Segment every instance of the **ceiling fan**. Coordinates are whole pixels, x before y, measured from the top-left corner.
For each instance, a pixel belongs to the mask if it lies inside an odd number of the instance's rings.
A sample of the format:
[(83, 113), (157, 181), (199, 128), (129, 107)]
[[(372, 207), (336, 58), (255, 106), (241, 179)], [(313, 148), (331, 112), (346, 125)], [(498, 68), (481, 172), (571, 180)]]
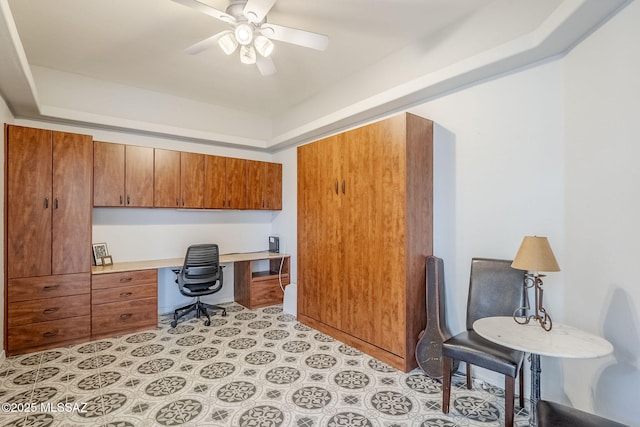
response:
[(262, 75), (266, 76), (276, 73), (276, 68), (270, 56), (274, 47), (272, 40), (280, 41), (323, 51), (328, 47), (328, 36), (320, 34), (284, 26), (268, 23), (266, 16), (277, 0), (232, 0), (224, 13), (219, 10), (198, 0), (172, 0), (175, 2), (189, 7), (220, 20), (230, 25), (230, 29), (222, 31), (187, 48), (186, 52), (190, 54), (196, 54), (217, 43), (224, 52), (229, 56), (240, 46), (240, 59), (242, 63), (256, 65)]

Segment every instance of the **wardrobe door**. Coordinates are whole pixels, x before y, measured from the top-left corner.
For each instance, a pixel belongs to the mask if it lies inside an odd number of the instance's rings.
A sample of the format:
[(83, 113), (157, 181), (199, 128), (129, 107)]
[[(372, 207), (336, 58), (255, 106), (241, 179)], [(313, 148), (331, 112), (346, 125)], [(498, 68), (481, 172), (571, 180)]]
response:
[(51, 221), (52, 199), (51, 191), (52, 173), (52, 131), (15, 126), (7, 126), (6, 199), (11, 202), (6, 203), (7, 220), (7, 278), (46, 276), (51, 274)]
[(92, 208), (91, 210), (93, 141), (91, 136), (59, 132), (53, 132), (53, 194), (52, 247), (51, 266), (53, 275), (89, 272), (91, 265), (91, 252)]

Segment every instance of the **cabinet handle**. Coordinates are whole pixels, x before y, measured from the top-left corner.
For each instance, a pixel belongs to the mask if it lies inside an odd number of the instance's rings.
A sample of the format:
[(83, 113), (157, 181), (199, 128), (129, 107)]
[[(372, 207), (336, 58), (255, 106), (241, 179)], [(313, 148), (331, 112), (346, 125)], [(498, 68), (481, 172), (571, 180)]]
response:
[(120, 295), (120, 297), (128, 297), (132, 295), (132, 292), (121, 292)]
[(186, 205), (185, 204), (185, 201), (183, 197), (182, 199), (182, 206)]
[(48, 331), (42, 334), (44, 338), (45, 337), (47, 338), (51, 337), (55, 337), (58, 333), (58, 330), (56, 329), (57, 330)]
[(179, 200), (180, 199), (176, 198), (176, 206), (179, 206)]
[(345, 180), (343, 180), (342, 183), (342, 193), (345, 194), (346, 184)]
[(132, 317), (132, 314), (128, 313), (124, 313), (126, 314), (122, 314), (119, 316), (121, 320), (126, 320)]
[(122, 278), (118, 281), (121, 283), (124, 283), (132, 281), (132, 277), (127, 277), (126, 278)]
[(49, 205), (49, 202), (48, 197), (45, 197), (44, 202), (44, 208), (47, 209), (48, 209)]
[(50, 291), (57, 290), (59, 287), (59, 285), (46, 285), (48, 286), (44, 286), (43, 289), (45, 291)]
[(58, 198), (55, 198), (54, 203), (54, 209), (58, 209), (59, 205), (58, 200)]
[(119, 200), (120, 201), (120, 205), (123, 205), (123, 197), (121, 194)]
[(338, 194), (339, 194), (338, 189), (338, 180), (336, 180), (335, 183), (335, 193)]
[(128, 194), (127, 199), (127, 205), (131, 204), (130, 203), (130, 197)]
[(54, 307), (52, 308), (48, 308), (44, 310), (43, 309), (43, 314), (52, 314), (58, 311), (59, 311), (59, 307)]

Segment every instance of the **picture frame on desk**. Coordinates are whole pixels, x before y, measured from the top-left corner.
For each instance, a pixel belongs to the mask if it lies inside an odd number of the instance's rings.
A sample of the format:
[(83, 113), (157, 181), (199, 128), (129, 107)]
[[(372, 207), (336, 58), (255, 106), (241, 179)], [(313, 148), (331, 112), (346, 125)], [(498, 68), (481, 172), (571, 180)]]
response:
[(101, 263), (102, 266), (108, 266), (113, 265), (113, 261), (112, 256), (108, 255), (106, 256), (102, 256), (101, 259), (102, 262)]
[(92, 246), (93, 258), (95, 265), (100, 266), (101, 266), (103, 261), (103, 257), (105, 257), (109, 256), (109, 255), (106, 243), (93, 243)]

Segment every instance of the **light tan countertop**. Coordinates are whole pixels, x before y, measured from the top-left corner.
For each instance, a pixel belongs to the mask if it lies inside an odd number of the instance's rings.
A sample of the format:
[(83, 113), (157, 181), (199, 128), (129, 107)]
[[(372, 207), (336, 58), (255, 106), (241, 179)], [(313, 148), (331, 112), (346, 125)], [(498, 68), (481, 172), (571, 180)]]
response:
[[(182, 266), (184, 261), (184, 257), (176, 258), (156, 260), (150, 260), (123, 262), (115, 262), (111, 265), (107, 266), (92, 266), (92, 275), (101, 274), (132, 271), (137, 270), (144, 270), (166, 268), (178, 268)], [(247, 261), (271, 259), (280, 259), (283, 257), (288, 257), (291, 255), (264, 251), (259, 252), (237, 253), (221, 254), (219, 261), (221, 264), (230, 263), (241, 261)]]

